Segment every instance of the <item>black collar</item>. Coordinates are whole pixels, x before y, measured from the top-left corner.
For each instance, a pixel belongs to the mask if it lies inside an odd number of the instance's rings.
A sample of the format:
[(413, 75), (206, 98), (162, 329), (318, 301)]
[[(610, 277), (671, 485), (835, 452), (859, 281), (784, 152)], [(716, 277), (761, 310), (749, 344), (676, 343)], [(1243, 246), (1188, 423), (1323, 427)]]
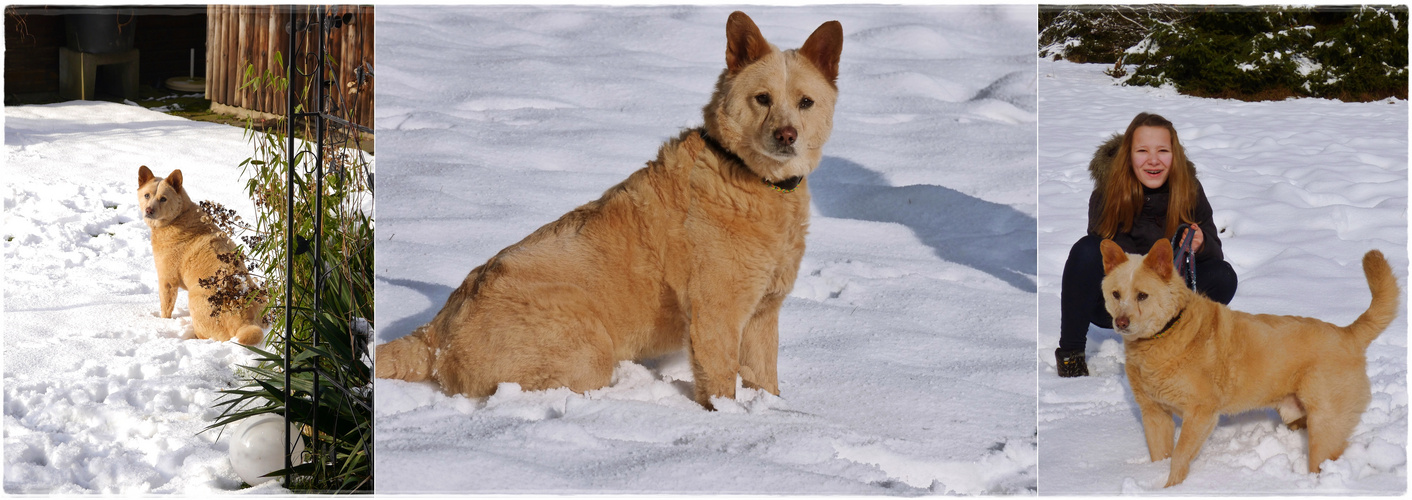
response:
[[(744, 166), (745, 162), (738, 156), (730, 151), (708, 134), (707, 134), (704, 128), (699, 130), (699, 134), (710, 148), (716, 149), (717, 153), (737, 162)], [(765, 178), (761, 178), (763, 183), (771, 186), (772, 189), (779, 192), (788, 193), (794, 191), (803, 180), (803, 176), (794, 176), (778, 182), (772, 182)]]
[(770, 185), (774, 190), (787, 193), (795, 190), (804, 178), (801, 176), (794, 176), (778, 182), (771, 182), (766, 179), (761, 178), (764, 183)]
[(1153, 336), (1148, 338), (1148, 340), (1154, 340), (1166, 335), (1176, 323), (1180, 320), (1185, 309), (1183, 308), (1165, 325), (1163, 329)]

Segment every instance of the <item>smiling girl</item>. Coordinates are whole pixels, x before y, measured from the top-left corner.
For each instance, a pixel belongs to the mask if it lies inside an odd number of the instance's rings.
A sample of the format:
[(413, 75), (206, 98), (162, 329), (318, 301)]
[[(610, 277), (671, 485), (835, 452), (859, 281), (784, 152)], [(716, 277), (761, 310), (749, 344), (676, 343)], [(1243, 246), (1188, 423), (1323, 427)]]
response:
[(1130, 254), (1144, 254), (1157, 240), (1174, 238), (1179, 224), (1188, 223), (1193, 233), (1192, 248), (1195, 253), (1196, 290), (1215, 300), (1227, 305), (1235, 293), (1237, 282), (1235, 271), (1223, 259), (1220, 240), (1212, 219), (1212, 209), (1196, 176), (1194, 164), (1187, 160), (1173, 124), (1158, 114), (1139, 113), (1120, 137), (1116, 135), (1099, 148), (1089, 168), (1096, 185), (1089, 202), (1088, 234), (1073, 245), (1062, 275), (1060, 342), (1056, 351), (1057, 371), (1061, 377), (1087, 376), (1085, 344), (1089, 324), (1111, 329), (1111, 318), (1104, 308), (1101, 285), (1104, 274), (1099, 244), (1103, 239), (1111, 239)]

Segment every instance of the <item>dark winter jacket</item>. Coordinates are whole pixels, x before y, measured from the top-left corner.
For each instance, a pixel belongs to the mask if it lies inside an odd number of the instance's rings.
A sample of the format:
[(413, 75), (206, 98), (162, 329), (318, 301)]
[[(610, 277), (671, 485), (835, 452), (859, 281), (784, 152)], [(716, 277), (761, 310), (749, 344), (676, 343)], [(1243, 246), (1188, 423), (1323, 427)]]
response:
[[(1143, 187), (1144, 204), (1127, 232), (1114, 235), (1113, 239), (1126, 253), (1145, 254), (1156, 241), (1166, 238), (1166, 217), (1170, 193), (1167, 184), (1155, 189)], [(1089, 202), (1088, 233), (1096, 235), (1103, 204), (1102, 186), (1122, 140), (1121, 134), (1116, 134), (1097, 149), (1089, 167), (1095, 186)], [(1196, 183), (1197, 203), (1191, 216), (1203, 233), (1204, 244), (1195, 256), (1198, 263), (1212, 259), (1224, 260), (1217, 228), (1212, 219), (1212, 210), (1199, 179)], [(1188, 160), (1186, 167), (1195, 180), (1195, 165)]]

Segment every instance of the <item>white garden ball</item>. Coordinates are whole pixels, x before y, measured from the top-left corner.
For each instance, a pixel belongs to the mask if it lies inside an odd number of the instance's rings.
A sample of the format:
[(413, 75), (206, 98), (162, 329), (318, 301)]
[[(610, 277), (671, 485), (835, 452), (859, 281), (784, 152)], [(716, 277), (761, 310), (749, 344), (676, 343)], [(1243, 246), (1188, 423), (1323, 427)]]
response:
[[(237, 474), (244, 482), (253, 486), (271, 480), (280, 480), (281, 476), (267, 477), (260, 477), (271, 472), (284, 468), (285, 462), (284, 448), (283, 417), (278, 414), (263, 414), (244, 419), (236, 429), (231, 438), (230, 447), (230, 461)], [(292, 463), (296, 465), (302, 463), (303, 440), (296, 423), (291, 423), (289, 427), (294, 450), (291, 456)]]

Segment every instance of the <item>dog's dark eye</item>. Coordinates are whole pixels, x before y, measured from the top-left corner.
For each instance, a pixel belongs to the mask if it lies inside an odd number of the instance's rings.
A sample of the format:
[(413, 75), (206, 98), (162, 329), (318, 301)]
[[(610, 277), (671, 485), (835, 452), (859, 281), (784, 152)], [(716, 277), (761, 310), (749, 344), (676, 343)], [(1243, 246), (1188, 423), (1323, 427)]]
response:
[(1145, 300), (1148, 296), (1148, 294), (1141, 292), (1140, 291), (1137, 295), (1137, 301), (1141, 301)]
[(166, 200), (166, 198), (164, 197), (162, 197), (157, 201), (161, 202), (165, 202)]
[(755, 96), (755, 100), (761, 105), (767, 107), (771, 105), (771, 99), (768, 93), (763, 93)]
[(809, 109), (814, 104), (813, 100), (807, 97), (803, 97), (799, 102), (799, 109)]
[(1118, 291), (1113, 291), (1112, 294), (1113, 298), (1116, 299), (1120, 299), (1120, 295)]
[(144, 199), (150, 199), (151, 195), (149, 194), (145, 194), (144, 197)]

